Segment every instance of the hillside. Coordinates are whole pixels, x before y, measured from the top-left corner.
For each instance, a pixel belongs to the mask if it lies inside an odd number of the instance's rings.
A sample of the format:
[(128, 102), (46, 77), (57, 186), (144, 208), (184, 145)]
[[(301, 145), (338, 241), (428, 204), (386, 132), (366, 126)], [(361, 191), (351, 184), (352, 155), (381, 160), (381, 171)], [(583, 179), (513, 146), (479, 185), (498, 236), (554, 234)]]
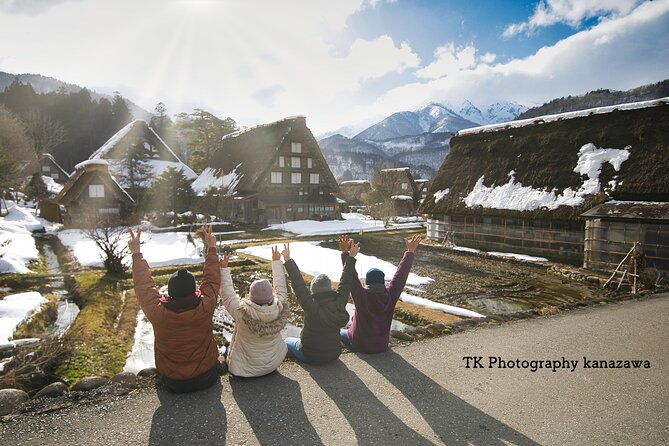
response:
[[(0, 92), (10, 85), (16, 77), (24, 84), (31, 84), (36, 93), (44, 93), (55, 92), (61, 89), (68, 93), (75, 93), (80, 91), (83, 87), (56, 79), (56, 78), (45, 76), (38, 74), (14, 74), (0, 71)], [(151, 120), (152, 114), (138, 105), (128, 99), (124, 98), (135, 119)], [(104, 94), (90, 90), (91, 98), (97, 100), (105, 98), (111, 101), (113, 97), (112, 95)]]
[(518, 115), (516, 119), (527, 119), (546, 115), (555, 114), (598, 107), (650, 100), (669, 96), (669, 79), (657, 83), (645, 85), (625, 91), (617, 91), (606, 89), (599, 89), (582, 95), (562, 97), (551, 101), (541, 106), (532, 108)]

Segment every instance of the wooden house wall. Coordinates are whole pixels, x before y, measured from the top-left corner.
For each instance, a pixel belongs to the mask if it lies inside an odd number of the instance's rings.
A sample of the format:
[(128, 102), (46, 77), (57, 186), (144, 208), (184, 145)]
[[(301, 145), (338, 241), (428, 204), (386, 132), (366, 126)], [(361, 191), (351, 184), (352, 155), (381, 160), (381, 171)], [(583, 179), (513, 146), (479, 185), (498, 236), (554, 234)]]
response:
[[(118, 199), (115, 193), (104, 179), (97, 172), (83, 180), (83, 184), (79, 186), (79, 190), (74, 198), (67, 206), (68, 218), (70, 221), (93, 213), (98, 213), (112, 217), (117, 216), (120, 218), (127, 216), (131, 209), (122, 201)], [(104, 188), (104, 197), (90, 197), (89, 190), (89, 185), (102, 185)]]
[(640, 246), (646, 260), (646, 267), (654, 267), (669, 279), (669, 224), (665, 222), (650, 222), (601, 219), (587, 219), (585, 226), (584, 268), (610, 272), (614, 270), (630, 250), (635, 242), (640, 242)]
[[(264, 211), (259, 213), (260, 223), (264, 219), (268, 223), (314, 218), (322, 219), (329, 218), (337, 218), (339, 214), (336, 203), (332, 194), (335, 190), (332, 185), (328, 184), (329, 168), (322, 157), (318, 154), (320, 150), (314, 140), (305, 128), (297, 128), (290, 137), (285, 139), (271, 167), (261, 181), (258, 188), (259, 195), (258, 199)], [(279, 184), (271, 182), (271, 172), (281, 172), (283, 181)], [(301, 153), (292, 153), (292, 142), (301, 142)], [(292, 183), (292, 173), (301, 173), (301, 181), (298, 185)], [(319, 184), (310, 184), (310, 174), (319, 174)], [(292, 163), (292, 157), (300, 157), (300, 168), (294, 167)], [(308, 168), (308, 158), (312, 158), (312, 167)], [(284, 166), (280, 165), (280, 156), (284, 157)]]
[(442, 241), (448, 236), (456, 245), (486, 250), (491, 250), (548, 257), (575, 264), (580, 264), (583, 260), (584, 243), (583, 239), (584, 227), (583, 222), (512, 218), (504, 217), (491, 217), (476, 215), (431, 215), (427, 222), (427, 236), (433, 240)]

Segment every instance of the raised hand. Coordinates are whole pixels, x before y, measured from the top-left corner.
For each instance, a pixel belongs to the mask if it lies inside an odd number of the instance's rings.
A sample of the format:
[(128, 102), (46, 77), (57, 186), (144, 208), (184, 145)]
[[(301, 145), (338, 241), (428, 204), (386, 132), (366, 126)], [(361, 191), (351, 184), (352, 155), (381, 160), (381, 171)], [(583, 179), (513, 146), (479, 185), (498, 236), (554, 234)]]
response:
[(410, 238), (406, 239), (405, 238), (406, 248), (407, 246), (407, 251), (412, 252), (414, 252), (422, 240), (424, 238), (420, 235), (415, 235)]
[(215, 248), (217, 242), (216, 237), (213, 233), (212, 225), (203, 224), (203, 226), (197, 230), (203, 234), (205, 243), (208, 248)]
[(343, 236), (340, 236), (337, 242), (339, 246), (339, 249), (343, 252), (348, 252), (351, 244), (352, 243), (352, 239), (345, 235), (341, 235)]
[(281, 258), (281, 254), (276, 246), (273, 246), (272, 249), (272, 259), (273, 261), (280, 260)]
[(140, 253), (140, 238), (142, 230), (141, 228), (138, 228), (136, 236), (131, 228), (128, 229), (128, 230), (130, 235), (130, 239), (128, 242), (128, 247), (129, 249), (132, 254), (139, 253)]
[(351, 257), (355, 257), (358, 253), (360, 250), (360, 242), (356, 243), (351, 243), (351, 245), (349, 254)]
[(230, 255), (231, 254), (227, 252), (221, 257), (219, 257), (219, 264), (220, 268), (227, 268), (228, 266), (229, 259)]
[(289, 243), (283, 245), (284, 247), (283, 251), (281, 253), (283, 257), (284, 261), (284, 263), (290, 260), (290, 250)]

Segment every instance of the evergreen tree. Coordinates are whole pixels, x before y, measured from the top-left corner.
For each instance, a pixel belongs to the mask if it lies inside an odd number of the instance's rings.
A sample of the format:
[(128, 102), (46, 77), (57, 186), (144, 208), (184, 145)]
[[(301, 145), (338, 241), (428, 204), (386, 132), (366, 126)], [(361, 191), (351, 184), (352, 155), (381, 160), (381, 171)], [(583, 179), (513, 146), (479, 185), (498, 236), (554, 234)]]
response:
[(37, 172), (32, 175), (30, 180), (25, 190), (25, 193), (28, 198), (33, 201), (38, 201), (49, 197), (49, 192), (46, 185), (43, 180), (40, 172)]
[(196, 196), (191, 186), (191, 182), (186, 177), (181, 170), (170, 167), (168, 167), (154, 183), (145, 197), (146, 207), (150, 209), (180, 213), (187, 211), (195, 200)]
[(145, 149), (142, 144), (133, 144), (129, 147), (126, 158), (123, 161), (122, 169), (118, 175), (124, 188), (127, 189), (131, 196), (136, 200), (140, 197), (142, 191), (145, 187), (153, 172), (151, 167), (148, 162), (148, 156)]
[(167, 108), (163, 102), (159, 102), (154, 109), (154, 114), (151, 118), (150, 125), (164, 141), (168, 136), (168, 132), (173, 123), (167, 114)]
[(133, 120), (133, 116), (125, 100), (118, 91), (114, 91), (114, 96), (112, 102), (112, 114), (114, 126), (117, 131), (127, 124)]
[(201, 109), (195, 109), (191, 114), (181, 113), (177, 115), (178, 128), (183, 131), (189, 140), (187, 144), (192, 153), (191, 160), (191, 167), (198, 172), (204, 170), (215, 151), (220, 146), (222, 137), (227, 134), (234, 132), (238, 129), (236, 122), (230, 118), (220, 119), (213, 114)]

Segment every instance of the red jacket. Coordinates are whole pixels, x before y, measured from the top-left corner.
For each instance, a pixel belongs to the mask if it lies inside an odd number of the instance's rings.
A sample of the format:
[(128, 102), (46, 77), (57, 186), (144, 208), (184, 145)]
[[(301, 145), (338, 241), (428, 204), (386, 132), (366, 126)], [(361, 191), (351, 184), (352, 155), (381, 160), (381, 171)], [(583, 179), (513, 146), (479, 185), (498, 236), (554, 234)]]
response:
[(160, 300), (160, 294), (153, 280), (149, 266), (141, 253), (133, 254), (132, 274), (135, 292), (142, 310), (154, 327), (154, 347), (156, 367), (160, 374), (171, 379), (184, 380), (196, 377), (209, 370), (218, 361), (218, 348), (213, 335), (213, 314), (216, 306), (217, 292), (220, 286), (220, 269), (215, 248), (209, 248), (205, 261), (203, 279), (200, 285), (201, 301), (196, 308), (181, 312), (177, 312), (167, 309)]

